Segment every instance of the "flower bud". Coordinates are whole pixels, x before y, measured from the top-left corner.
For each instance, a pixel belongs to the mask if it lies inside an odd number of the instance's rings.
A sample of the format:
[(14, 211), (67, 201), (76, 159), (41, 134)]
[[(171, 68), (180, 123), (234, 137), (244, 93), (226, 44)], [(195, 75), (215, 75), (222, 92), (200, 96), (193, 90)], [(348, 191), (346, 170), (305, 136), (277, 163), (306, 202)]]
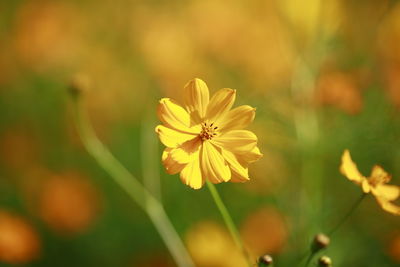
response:
[(273, 259), (270, 255), (266, 254), (260, 257), (258, 262), (260, 267), (265, 266), (271, 266), (273, 263)]
[(319, 258), (318, 262), (318, 266), (321, 266), (328, 267), (332, 266), (332, 261), (330, 257), (326, 256), (323, 256)]
[(316, 252), (325, 248), (329, 245), (330, 241), (330, 238), (324, 234), (322, 233), (318, 233), (314, 238), (312, 245), (312, 251)]
[(88, 89), (90, 86), (90, 81), (89, 77), (83, 74), (76, 74), (72, 79), (69, 86), (69, 91), (74, 97), (77, 96), (78, 96)]

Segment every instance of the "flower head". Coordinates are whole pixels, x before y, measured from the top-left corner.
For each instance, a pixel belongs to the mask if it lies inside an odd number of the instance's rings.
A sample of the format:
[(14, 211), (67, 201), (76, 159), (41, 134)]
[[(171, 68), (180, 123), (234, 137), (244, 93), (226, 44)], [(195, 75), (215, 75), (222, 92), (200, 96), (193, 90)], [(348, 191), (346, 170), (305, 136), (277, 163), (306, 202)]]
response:
[(362, 187), (363, 193), (370, 193), (374, 195), (377, 201), (384, 210), (395, 215), (400, 215), (400, 207), (392, 202), (399, 198), (400, 194), (400, 187), (393, 185), (386, 185), (391, 180), (391, 176), (383, 170), (383, 168), (377, 165), (373, 167), (371, 172), (370, 177), (364, 177), (359, 171), (356, 165), (352, 160), (349, 151), (345, 150), (342, 156), (342, 163), (340, 167), (341, 173), (346, 176), (349, 180)]
[(330, 257), (326, 256), (323, 256), (319, 258), (318, 262), (318, 266), (332, 266), (332, 261)]
[(254, 133), (243, 129), (251, 123), (255, 116), (255, 108), (245, 105), (232, 109), (236, 94), (236, 90), (225, 88), (218, 91), (209, 99), (209, 89), (203, 80), (197, 78), (188, 82), (184, 89), (184, 108), (175, 101), (168, 98), (161, 99), (158, 108), (158, 116), (164, 125), (158, 125), (155, 129), (161, 141), (166, 147), (162, 156), (162, 162), (169, 174), (180, 173), (180, 177), (183, 183), (195, 189), (200, 189), (206, 180), (214, 183), (218, 183), (230, 181), (235, 182), (244, 182), (249, 180), (248, 169), (249, 163), (256, 161), (262, 156), (257, 146), (257, 138)]

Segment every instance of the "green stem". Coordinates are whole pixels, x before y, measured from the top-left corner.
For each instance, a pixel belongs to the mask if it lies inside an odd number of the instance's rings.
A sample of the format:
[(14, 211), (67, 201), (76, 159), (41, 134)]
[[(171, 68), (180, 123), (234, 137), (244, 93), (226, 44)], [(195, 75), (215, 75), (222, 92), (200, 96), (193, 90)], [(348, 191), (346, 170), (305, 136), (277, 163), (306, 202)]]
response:
[(247, 260), (249, 266), (252, 266), (249, 256), (245, 249), (241, 240), (240, 235), (234, 223), (232, 218), (229, 213), (218, 192), (216, 188), (212, 182), (206, 181), (206, 183), (215, 203), (218, 208), (221, 215), (236, 245), (244, 255), (246, 260)]
[(78, 132), (87, 151), (110, 176), (147, 214), (156, 228), (178, 266), (187, 267), (192, 267), (194, 265), (189, 255), (182, 242), (170, 221), (161, 203), (112, 155), (112, 154), (101, 142), (94, 133), (86, 114), (82, 106), (82, 100), (78, 95), (74, 95), (74, 117)]
[(309, 265), (313, 258), (316, 252), (311, 252), (307, 258), (307, 259), (305, 263), (305, 267), (307, 267)]
[(347, 220), (350, 217), (354, 211), (359, 205), (365, 197), (366, 195), (364, 192), (356, 201), (347, 213), (337, 225), (329, 232), (328, 231), (328, 236), (332, 236)]
[[(364, 192), (356, 201), (351, 207), (344, 217), (340, 220), (336, 226), (328, 233), (329, 238), (330, 237), (343, 225), (356, 209), (359, 205), (366, 195)], [(301, 261), (304, 261), (305, 256), (308, 255), (304, 266), (306, 267), (308, 266), (315, 255), (315, 254), (319, 252), (319, 250), (315, 250), (311, 249), (310, 250), (307, 254), (303, 256)]]

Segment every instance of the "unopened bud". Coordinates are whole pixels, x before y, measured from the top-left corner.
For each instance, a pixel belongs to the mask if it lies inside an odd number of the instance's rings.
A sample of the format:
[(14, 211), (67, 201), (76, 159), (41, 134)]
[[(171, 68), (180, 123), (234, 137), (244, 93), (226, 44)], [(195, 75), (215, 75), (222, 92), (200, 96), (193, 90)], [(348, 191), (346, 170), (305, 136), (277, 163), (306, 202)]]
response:
[(72, 79), (70, 83), (69, 88), (70, 93), (74, 96), (78, 96), (90, 88), (90, 81), (89, 77), (83, 74), (76, 74)]
[(271, 266), (273, 263), (273, 259), (270, 255), (266, 254), (267, 255), (264, 255), (260, 257), (258, 263), (259, 261), (259, 267), (266, 266)]
[(312, 245), (312, 251), (316, 252), (317, 251), (321, 250), (327, 247), (330, 243), (330, 238), (324, 234), (322, 233), (318, 233), (314, 238)]
[(321, 266), (328, 267), (332, 266), (332, 261), (330, 257), (326, 256), (323, 256), (319, 258), (318, 262), (318, 266)]

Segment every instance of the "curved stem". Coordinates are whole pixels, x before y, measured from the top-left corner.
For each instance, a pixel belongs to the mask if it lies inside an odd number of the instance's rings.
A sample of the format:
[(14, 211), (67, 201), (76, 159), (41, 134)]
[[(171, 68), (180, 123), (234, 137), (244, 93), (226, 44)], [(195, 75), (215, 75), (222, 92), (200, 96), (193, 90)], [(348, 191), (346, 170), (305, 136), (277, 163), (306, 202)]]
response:
[(110, 176), (147, 214), (156, 228), (178, 266), (187, 267), (193, 267), (194, 265), (187, 251), (177, 233), (171, 223), (161, 203), (112, 155), (112, 154), (101, 142), (94, 133), (86, 114), (82, 106), (81, 100), (78, 95), (74, 95), (74, 117), (78, 132), (87, 151)]
[(328, 236), (332, 236), (347, 220), (352, 214), (354, 211), (359, 205), (362, 201), (366, 195), (364, 192), (356, 201), (350, 209), (342, 219), (343, 220), (339, 221), (337, 225), (329, 232), (328, 231)]
[(218, 192), (216, 188), (212, 182), (206, 181), (206, 183), (215, 203), (216, 204), (223, 219), (236, 245), (244, 255), (247, 261), (249, 266), (252, 266), (249, 256), (245, 249), (241, 240), (240, 235), (234, 223), (232, 218), (229, 213)]
[[(351, 207), (347, 213), (346, 214), (330, 232), (328, 232), (328, 236), (330, 237), (343, 225), (356, 209), (359, 205), (366, 195), (364, 192), (356, 201)], [(303, 262), (306, 256), (307, 256), (304, 267), (307, 267), (310, 263), (316, 253), (320, 250), (316, 250), (310, 249), (310, 251), (303, 256), (301, 262)]]

